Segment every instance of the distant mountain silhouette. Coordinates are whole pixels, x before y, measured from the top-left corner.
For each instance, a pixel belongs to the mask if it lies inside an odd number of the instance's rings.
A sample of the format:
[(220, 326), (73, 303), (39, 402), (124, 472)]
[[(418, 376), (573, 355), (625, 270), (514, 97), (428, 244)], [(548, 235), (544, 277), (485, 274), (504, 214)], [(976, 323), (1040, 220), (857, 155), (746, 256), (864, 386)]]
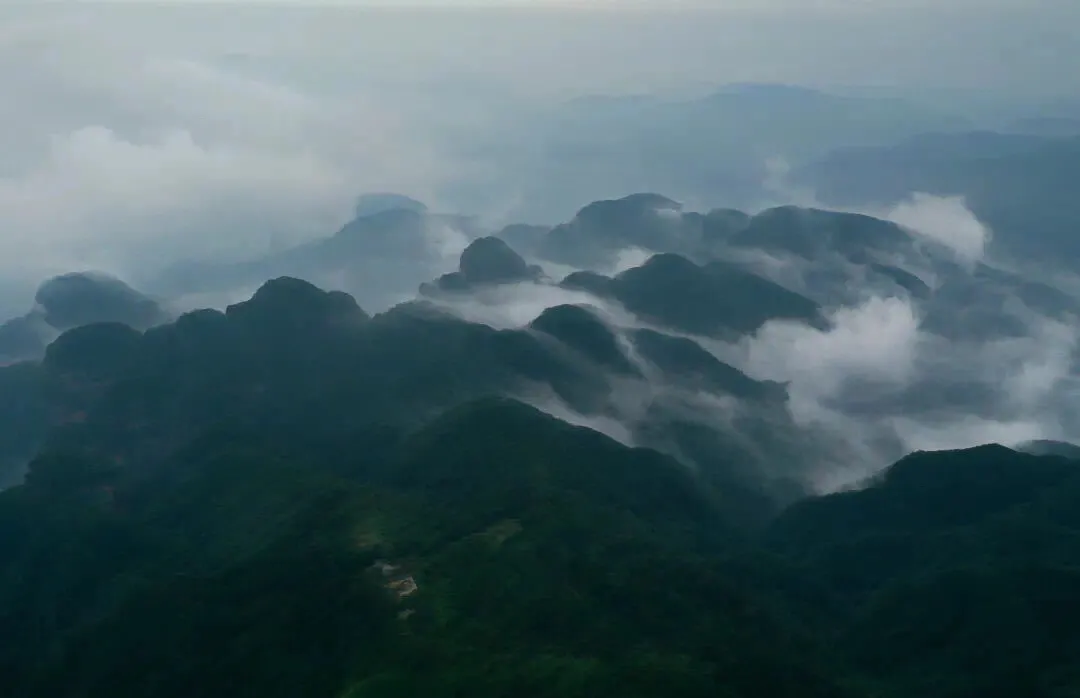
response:
[(421, 202), (405, 195), (389, 193), (372, 193), (360, 196), (357, 200), (354, 211), (354, 217), (359, 219), (396, 210), (402, 210), (423, 213), (427, 212), (427, 206)]
[(45, 321), (54, 328), (61, 331), (97, 322), (117, 322), (142, 330), (164, 321), (168, 318), (157, 303), (136, 291), (122, 281), (104, 274), (91, 272), (64, 274), (45, 282), (39, 289), (34, 300), (43, 309)]
[(379, 196), (359, 209), (366, 214), (355, 218), (330, 237), (315, 240), (244, 262), (224, 264), (184, 264), (170, 270), (161, 281), (162, 288), (170, 295), (196, 294), (254, 287), (269, 278), (289, 276), (346, 291), (381, 309), (411, 297), (443, 262), (437, 241), (448, 237), (461, 237), (463, 244), (483, 234), (476, 222), (468, 217), (430, 213), (420, 205), (410, 205), (395, 196)]
[(1080, 138), (981, 132), (925, 135), (896, 145), (841, 149), (796, 172), (796, 182), (813, 188), (822, 201), (835, 206), (857, 206), (889, 204), (906, 198), (913, 192), (962, 196), (974, 213), (994, 231), (996, 242), (1013, 254), (1040, 259), (1073, 259), (1080, 255), (1080, 246), (1072, 232), (1078, 209), (1071, 185), (1080, 171)]
[(443, 275), (432, 284), (423, 284), (420, 289), (421, 295), (436, 295), (440, 293), (455, 293), (466, 292), (480, 287), (528, 281), (538, 281), (544, 276), (540, 266), (530, 265), (505, 242), (498, 237), (482, 237), (471, 242), (461, 254), (458, 271)]
[(119, 323), (140, 330), (165, 322), (170, 317), (158, 303), (135, 290), (119, 279), (98, 272), (80, 272), (61, 275), (48, 280), (39, 287), (35, 297), (36, 308), (25, 315), (0, 325), (0, 362), (41, 358), (47, 344), (63, 331), (96, 323)]

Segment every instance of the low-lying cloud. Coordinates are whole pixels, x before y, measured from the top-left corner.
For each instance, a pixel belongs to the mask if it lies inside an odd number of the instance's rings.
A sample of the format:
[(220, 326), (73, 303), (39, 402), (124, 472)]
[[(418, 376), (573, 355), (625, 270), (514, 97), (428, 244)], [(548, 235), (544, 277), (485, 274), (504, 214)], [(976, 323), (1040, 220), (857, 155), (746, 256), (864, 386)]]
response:
[[(969, 208), (963, 195), (943, 196), (916, 191), (889, 206), (857, 208), (853, 211), (896, 223), (923, 240), (939, 246), (951, 252), (957, 261), (969, 266), (983, 260), (993, 237), (992, 232)], [(812, 208), (827, 209), (833, 208), (821, 202), (812, 186), (794, 184), (790, 177), (792, 167), (784, 158), (778, 156), (766, 159), (763, 166), (765, 174), (761, 189), (770, 196), (757, 206), (758, 210), (778, 205), (791, 204)]]
[[(644, 16), (623, 20), (624, 46), (614, 53), (596, 41), (598, 24), (568, 24), (553, 15), (544, 20), (549, 31), (495, 32), (466, 16), (424, 25), (402, 14), (390, 30), (354, 36), (359, 21), (332, 26), (309, 15), (248, 14), (225, 23), (178, 8), (133, 13), (67, 6), (29, 11), (0, 27), (0, 74), (8, 90), (0, 120), (0, 311), (11, 316), (29, 309), (36, 284), (52, 274), (92, 268), (114, 273), (138, 286), (177, 261), (245, 259), (329, 234), (349, 219), (358, 193), (393, 190), (415, 196), (437, 210), (453, 207), (455, 193), (473, 181), (494, 187), (489, 211), (467, 211), (498, 218), (517, 206), (515, 173), (491, 162), (519, 162), (496, 149), (524, 142), (526, 156), (544, 145), (529, 141), (533, 102), (596, 89), (632, 92), (647, 84), (666, 86), (683, 67), (702, 79), (716, 80), (715, 66), (740, 62), (692, 59), (690, 45), (722, 47), (735, 59), (766, 46), (753, 75), (772, 80), (790, 62), (772, 54), (783, 42), (739, 39), (752, 33), (731, 27), (733, 41), (717, 40), (716, 27), (663, 24)], [(1080, 436), (1080, 390), (1073, 372), (1077, 347), (1076, 324), (1019, 306), (1024, 333), (985, 341), (947, 339), (926, 326), (926, 307), (906, 295), (873, 290), (828, 311), (829, 329), (773, 321), (732, 347), (697, 338), (703, 346), (755, 377), (788, 383), (792, 418), (845, 439), (857, 456), (817, 473), (817, 485), (829, 489), (907, 450)], [(463, 318), (501, 328), (524, 327), (548, 307), (569, 303), (593, 305), (619, 333), (643, 325), (614, 303), (548, 284), (526, 282), (439, 302)], [(889, 208), (864, 212), (894, 221), (929, 246), (942, 247), (969, 268), (992, 253), (992, 234), (958, 198), (914, 193)], [(641, 379), (619, 383), (613, 416), (573, 416), (564, 405), (551, 410), (630, 442), (631, 425), (654, 398), (680, 402), (700, 420), (729, 420), (737, 409), (726, 396), (675, 391), (646, 369)], [(453, 225), (431, 223), (416, 258), (429, 267), (409, 272), (424, 280), (453, 268), (469, 237)], [(763, 169), (776, 202), (815, 205), (813, 192), (787, 188), (788, 162), (773, 157)], [(171, 299), (171, 311), (235, 302), (255, 290), (248, 287)], [(806, 285), (806, 267), (764, 254), (759, 261), (790, 286)], [(612, 274), (642, 264), (650, 254), (628, 247), (602, 272)], [(537, 68), (556, 40), (578, 47), (545, 75)], [(771, 31), (809, 42), (803, 26)], [(833, 61), (843, 76), (851, 63), (846, 55)], [(483, 69), (500, 75), (487, 82), (472, 79)], [(348, 288), (350, 279), (313, 280)], [(399, 46), (402, 35), (415, 41), (406, 52)], [(545, 263), (550, 274), (570, 271)], [(523, 170), (536, 162), (521, 154)]]
[[(959, 199), (915, 196), (892, 217), (915, 237), (912, 254), (904, 260), (930, 278), (940, 271), (950, 283), (971, 288), (958, 296), (915, 297), (896, 285), (884, 291), (866, 283), (865, 268), (831, 253), (817, 261), (775, 260), (772, 276), (792, 287), (812, 285), (814, 265), (831, 265), (847, 276), (852, 298), (827, 307), (825, 329), (783, 320), (772, 321), (735, 344), (699, 337), (689, 337), (721, 359), (756, 379), (785, 383), (788, 394), (787, 406), (793, 422), (837, 446), (806, 474), (814, 488), (832, 490), (860, 480), (913, 450), (967, 447), (993, 441), (1012, 446), (1033, 439), (1080, 439), (1080, 382), (1074, 374), (1080, 333), (1072, 321), (1033, 309), (999, 288), (984, 289), (975, 265), (990, 253), (991, 236)], [(450, 309), (463, 318), (501, 328), (523, 327), (547, 308), (563, 304), (591, 304), (619, 335), (640, 328), (661, 329), (645, 323), (614, 303), (548, 284), (525, 283), (490, 289), (448, 301)], [(634, 357), (643, 377), (623, 382), (619, 408), (604, 417), (604, 431), (613, 433), (611, 418), (622, 424), (628, 435), (645, 413), (642, 406), (658, 400), (693, 420), (729, 424), (735, 413), (730, 396), (679, 392), (664, 384), (664, 378)], [(949, 318), (956, 322), (972, 309), (963, 299), (966, 292), (980, 294), (979, 334), (951, 333)], [(614, 257), (619, 268), (644, 263), (649, 254), (629, 247)], [(760, 267), (763, 261), (744, 254), (741, 262)], [(941, 255), (964, 263), (939, 267)], [(577, 424), (594, 418), (577, 415)], [(931, 310), (937, 324), (927, 322)], [(571, 408), (555, 405), (552, 412)]]
[(772, 321), (742, 342), (734, 356), (736, 364), (756, 378), (787, 382), (790, 409), (797, 422), (827, 430), (852, 446), (853, 461), (836, 463), (816, 473), (816, 485), (827, 490), (855, 481), (910, 451), (968, 447), (989, 442), (1016, 445), (1034, 439), (1077, 440), (1080, 436), (1080, 421), (1075, 417), (1080, 398), (1074, 367), (1079, 334), (1074, 324), (1049, 318), (1027, 308), (1028, 334), (987, 339), (948, 339), (923, 326), (920, 309), (910, 298), (877, 297), (855, 307), (834, 310), (830, 315), (831, 328), (822, 330), (791, 322)]
[(961, 196), (938, 196), (917, 192), (884, 212), (881, 217), (896, 223), (927, 239), (942, 245), (953, 252), (961, 261), (971, 265), (983, 259), (992, 238), (991, 232), (970, 210)]
[[(0, 117), (0, 141), (6, 157), (0, 168), (0, 276), (26, 299), (41, 279), (60, 272), (97, 268), (137, 282), (152, 276), (159, 267), (186, 259), (217, 260), (251, 257), (332, 232), (349, 219), (355, 197), (366, 191), (403, 191), (437, 206), (440, 187), (469, 166), (467, 160), (449, 156), (444, 127), (409, 96), (376, 91), (370, 85), (351, 90), (323, 85), (303, 64), (319, 52), (292, 53), (304, 75), (274, 70), (275, 56), (228, 61), (228, 52), (258, 45), (259, 37), (233, 23), (231, 31), (208, 29), (195, 10), (159, 8), (158, 13), (144, 13), (138, 8), (81, 8), (68, 6), (23, 13), (0, 43), (0, 73), (10, 90)], [(452, 121), (456, 102), (447, 97), (444, 111)]]
[(352, 197), (346, 174), (308, 154), (259, 151), (236, 146), (211, 147), (198, 143), (189, 131), (169, 131), (144, 141), (128, 140), (103, 127), (90, 126), (53, 139), (45, 161), (21, 176), (0, 180), (0, 207), (7, 232), (0, 240), (0, 258), (17, 262), (22, 269), (46, 264), (51, 272), (89, 266), (106, 269), (133, 269), (156, 262), (155, 254), (171, 260), (189, 256), (236, 257), (254, 253), (253, 241), (274, 242), (327, 230), (327, 212), (346, 209)]
[(902, 386), (911, 379), (920, 342), (918, 313), (909, 300), (900, 298), (874, 298), (857, 307), (836, 309), (829, 315), (830, 329), (821, 330), (799, 323), (783, 321), (771, 321), (743, 342), (742, 350), (745, 354), (744, 368), (753, 378), (788, 382), (793, 414), (799, 421), (812, 422), (819, 414), (819, 402), (824, 398), (838, 394), (846, 380), (856, 380)]

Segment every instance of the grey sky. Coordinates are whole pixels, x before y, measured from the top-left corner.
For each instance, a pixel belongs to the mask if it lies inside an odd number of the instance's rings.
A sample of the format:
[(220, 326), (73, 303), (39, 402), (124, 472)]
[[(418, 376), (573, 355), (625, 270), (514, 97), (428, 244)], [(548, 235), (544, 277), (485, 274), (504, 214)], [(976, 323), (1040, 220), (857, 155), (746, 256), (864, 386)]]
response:
[[(79, 267), (96, 266), (123, 272), (166, 256), (245, 253), (328, 231), (347, 214), (352, 196), (366, 190), (398, 190), (426, 198), (472, 166), (448, 156), (449, 146), (480, 133), (524, 127), (515, 110), (525, 101), (544, 103), (580, 94), (697, 91), (732, 81), (774, 81), (815, 85), (879, 85), (894, 88), (961, 88), (1050, 95), (1080, 93), (1080, 74), (1066, 68), (1080, 64), (1080, 4), (1069, 0), (962, 0), (946, 3), (923, 0), (801, 0), (663, 1), (664, 10), (364, 10), (354, 6), (402, 3), (376, 2), (153, 3), (131, 0), (118, 3), (7, 3), (0, 5), (0, 83), (6, 87), (0, 115), (0, 276), (5, 284)], [(547, 0), (520, 1), (517, 5), (546, 6)], [(470, 3), (426, 0), (447, 7)], [(587, 3), (624, 8), (628, 2)]]

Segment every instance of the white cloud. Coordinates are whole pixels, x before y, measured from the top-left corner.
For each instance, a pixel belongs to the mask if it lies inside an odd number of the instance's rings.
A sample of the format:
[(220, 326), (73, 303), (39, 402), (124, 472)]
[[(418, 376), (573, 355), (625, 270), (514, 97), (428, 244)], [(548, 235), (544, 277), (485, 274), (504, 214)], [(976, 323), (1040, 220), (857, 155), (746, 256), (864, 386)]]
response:
[(566, 289), (554, 285), (526, 282), (478, 289), (471, 294), (458, 296), (451, 295), (434, 300), (437, 304), (465, 320), (488, 325), (497, 329), (518, 329), (526, 326), (547, 309), (562, 305), (587, 305), (595, 309), (605, 318), (621, 326), (631, 326), (637, 323), (626, 311), (615, 305), (584, 292)]
[[(465, 148), (498, 131), (507, 143), (527, 140), (528, 123), (509, 113), (507, 102), (524, 97), (539, 101), (589, 92), (617, 93), (706, 89), (722, 81), (857, 82), (858, 69), (870, 76), (921, 61), (940, 74), (942, 62), (910, 49), (928, 42), (898, 41), (912, 61), (900, 61), (883, 48), (881, 61), (851, 62), (853, 36), (866, 45), (901, 32), (920, 37), (928, 30), (895, 20), (855, 30), (838, 17), (818, 24), (757, 10), (761, 3), (718, 3), (728, 12), (693, 16), (683, 12), (572, 13), (366, 13), (296, 1), (291, 8), (210, 2), (198, 7), (134, 2), (130, 3), (8, 3), (0, 7), (0, 78), (6, 89), (0, 112), (0, 273), (7, 285), (31, 284), (43, 274), (78, 263), (101, 265), (123, 274), (124, 266), (152, 264), (167, 254), (207, 255), (261, 248), (328, 231), (347, 214), (349, 197), (367, 190), (399, 190), (438, 206), (443, 190), (480, 174), (506, 182), (517, 173), (477, 167)], [(986, 47), (964, 46), (963, 56), (987, 56)], [(1026, 67), (1016, 84), (1047, 73)], [(978, 62), (976, 75), (1001, 75)], [(790, 61), (790, 55), (813, 55), (814, 61)], [(964, 78), (967, 62), (949, 73)], [(1013, 23), (1007, 36), (1024, 36)]]
[(1070, 380), (1073, 372), (1073, 360), (1080, 338), (1080, 331), (1072, 324), (1037, 317), (1033, 324), (1030, 335), (1026, 337), (999, 341), (984, 348), (984, 352), (996, 364), (1004, 368), (1001, 374), (1003, 392), (1012, 405), (1018, 410), (1030, 413), (1054, 407), (1045, 403), (1062, 384)]
[(187, 257), (246, 256), (333, 231), (348, 218), (355, 195), (369, 190), (399, 190), (433, 202), (439, 184), (451, 175), (450, 162), (416, 124), (422, 115), (412, 106), (366, 92), (328, 92), (305, 82), (270, 79), (221, 62), (226, 48), (258, 47), (257, 36), (234, 22), (231, 32), (215, 26), (197, 27), (188, 15), (143, 14), (101, 10), (107, 17), (71, 7), (29, 10), (5, 26), (0, 41), (0, 74), (10, 89), (0, 113), (0, 144), (6, 156), (0, 172), (0, 274), (10, 286), (32, 288), (44, 275), (95, 266), (127, 277)]
[(6, 233), (0, 240), (0, 257), (24, 268), (43, 260), (69, 268), (90, 264), (127, 266), (135, 260), (124, 258), (156, 250), (168, 256), (186, 252), (234, 253), (255, 231), (236, 230), (231, 237), (215, 224), (215, 216), (235, 223), (238, 216), (265, 223), (287, 215), (289, 227), (302, 231), (313, 223), (326, 223), (324, 211), (350, 203), (351, 188), (344, 173), (308, 154), (264, 152), (235, 146), (205, 147), (196, 142), (188, 131), (171, 131), (145, 142), (127, 141), (105, 127), (90, 126), (53, 139), (46, 161), (20, 177), (0, 178), (0, 212)]
[(789, 410), (795, 420), (848, 445), (829, 462), (811, 470), (809, 476), (814, 486), (827, 492), (860, 480), (910, 451), (968, 447), (991, 442), (1013, 445), (1035, 439), (1080, 440), (1080, 420), (1076, 416), (1080, 385), (1075, 369), (1080, 333), (1071, 322), (1050, 319), (1021, 307), (1029, 331), (1025, 336), (982, 340), (951, 341), (922, 329), (919, 310), (906, 298), (873, 298), (861, 304), (832, 311), (830, 328), (822, 331), (795, 322), (771, 322), (733, 348), (703, 342), (703, 346), (757, 378), (788, 382)]
[[(880, 21), (840, 11), (819, 23), (781, 13), (691, 17), (678, 13), (573, 16), (450, 13), (428, 18), (409, 12), (377, 14), (249, 8), (170, 8), (8, 3), (0, 8), (0, 80), (5, 86), (0, 128), (0, 286), (5, 294), (24, 293), (47, 274), (93, 266), (127, 275), (183, 257), (238, 256), (329, 233), (349, 214), (354, 196), (365, 191), (401, 191), (438, 207), (444, 186), (473, 176), (475, 164), (462, 152), (490, 128), (527, 142), (531, 123), (506, 117), (505, 95), (543, 100), (586, 92), (621, 93), (711, 87), (722, 81), (940, 83), (1017, 88), (1053, 76), (1053, 89), (1070, 89), (1058, 71), (1027, 49), (1037, 19), (1005, 23), (981, 4), (966, 3), (953, 19), (972, 20), (971, 42), (934, 41), (956, 24), (889, 12)], [(790, 381), (793, 413), (805, 420), (821, 420), (874, 451), (880, 431), (917, 447), (1070, 432), (1060, 423), (1076, 339), (1069, 325), (1037, 322), (1030, 338), (979, 346), (942, 344), (920, 331), (917, 308), (899, 299), (873, 298), (855, 307), (835, 311), (829, 331), (772, 322), (726, 357), (757, 377)], [(853, 381), (866, 381), (898, 394), (927, 376), (956, 369), (993, 380), (1007, 397), (993, 418), (954, 414), (935, 422), (844, 413), (833, 403)], [(916, 196), (887, 212), (888, 217), (972, 261), (983, 257), (990, 234), (957, 199)], [(530, 283), (455, 303), (456, 313), (498, 327), (522, 327), (552, 304), (599, 301), (582, 294)], [(441, 264), (451, 267), (465, 240), (453, 229), (431, 229), (429, 242)], [(640, 250), (626, 250), (612, 272), (645, 261)], [(786, 164), (778, 158), (768, 162), (773, 183), (782, 190)], [(800, 270), (772, 259), (775, 274), (795, 277)], [(623, 326), (633, 325), (616, 308), (599, 304)], [(490, 174), (506, 181), (519, 173), (500, 170)]]
[(813, 421), (820, 413), (820, 401), (838, 394), (845, 382), (854, 379), (903, 385), (911, 379), (920, 342), (918, 315), (909, 301), (899, 298), (874, 298), (854, 308), (841, 308), (831, 313), (829, 330), (819, 330), (800, 323), (785, 321), (771, 321), (743, 342), (743, 369), (756, 378), (789, 382), (793, 413), (796, 418), (805, 422)]
[(883, 217), (909, 229), (924, 237), (948, 248), (963, 262), (970, 264), (981, 260), (992, 237), (990, 230), (974, 215), (960, 196), (942, 197), (916, 192), (907, 200), (899, 203), (884, 213)]

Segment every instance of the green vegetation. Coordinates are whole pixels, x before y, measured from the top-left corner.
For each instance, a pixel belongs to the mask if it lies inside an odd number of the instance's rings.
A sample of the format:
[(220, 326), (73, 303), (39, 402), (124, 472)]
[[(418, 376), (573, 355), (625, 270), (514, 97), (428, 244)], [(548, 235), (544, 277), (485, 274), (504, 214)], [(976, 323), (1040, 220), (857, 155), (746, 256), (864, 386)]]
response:
[[(116, 325), (91, 325), (54, 342), (43, 365), (0, 369), (1, 385), (20, 401), (4, 403), (3, 434), (36, 455), (24, 485), (0, 492), (0, 694), (7, 698), (130, 698), (233, 697), (392, 698), (417, 695), (503, 697), (858, 697), (1076, 696), (1080, 686), (1080, 463), (1062, 455), (1030, 455), (995, 446), (906, 457), (863, 490), (801, 501), (777, 515), (767, 498), (719, 477), (733, 450), (717, 449), (714, 469), (693, 470), (655, 451), (628, 447), (498, 395), (522, 376), (545, 381), (586, 402), (593, 386), (577, 366), (543, 350), (545, 337), (567, 334), (580, 355), (612, 348), (589, 315), (570, 308), (550, 315), (535, 333), (509, 333), (453, 321), (418, 305), (370, 318), (346, 297), (281, 279), (226, 313), (200, 312), (140, 335)], [(668, 372), (700, 376), (767, 404), (777, 387), (759, 385), (681, 344), (645, 334), (642, 342)]]

